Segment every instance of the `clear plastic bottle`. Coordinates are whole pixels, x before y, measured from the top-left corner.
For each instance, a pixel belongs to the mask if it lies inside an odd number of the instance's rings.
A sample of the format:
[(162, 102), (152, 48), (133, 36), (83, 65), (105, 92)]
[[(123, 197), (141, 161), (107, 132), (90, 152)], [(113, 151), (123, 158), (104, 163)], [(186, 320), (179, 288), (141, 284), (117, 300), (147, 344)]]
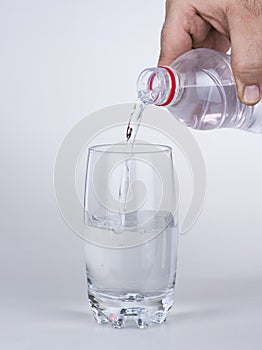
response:
[(160, 106), (166, 106), (171, 113), (173, 115), (186, 125), (192, 128), (200, 130), (207, 130), (227, 127), (240, 129), (257, 133), (262, 133), (262, 101), (254, 106), (248, 106), (240, 102), (237, 96), (236, 86), (230, 63), (230, 56), (210, 49), (201, 48), (192, 50), (184, 54), (178, 58), (168, 67), (149, 68), (142, 71), (138, 78), (137, 86), (138, 96), (143, 103), (148, 104), (154, 104)]

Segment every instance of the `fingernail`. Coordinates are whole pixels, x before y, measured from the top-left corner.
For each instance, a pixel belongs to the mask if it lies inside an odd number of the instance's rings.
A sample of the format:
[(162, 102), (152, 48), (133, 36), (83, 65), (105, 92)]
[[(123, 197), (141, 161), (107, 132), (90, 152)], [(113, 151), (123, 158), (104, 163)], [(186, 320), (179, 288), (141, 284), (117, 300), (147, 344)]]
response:
[(244, 102), (249, 103), (254, 103), (259, 101), (260, 99), (260, 90), (258, 86), (256, 85), (248, 85), (250, 86), (245, 86), (244, 91)]

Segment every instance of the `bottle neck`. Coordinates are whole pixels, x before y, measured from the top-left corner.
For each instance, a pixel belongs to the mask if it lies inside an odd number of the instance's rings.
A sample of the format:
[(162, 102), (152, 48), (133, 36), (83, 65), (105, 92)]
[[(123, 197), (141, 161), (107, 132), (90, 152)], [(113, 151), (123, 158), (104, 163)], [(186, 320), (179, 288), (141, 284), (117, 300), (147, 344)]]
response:
[(173, 69), (169, 67), (160, 67), (154, 68), (149, 68), (142, 71), (138, 78), (137, 83), (137, 88), (138, 96), (141, 101), (146, 104), (154, 104), (160, 106), (167, 106), (175, 104), (178, 100), (181, 93), (180, 80), (177, 72)]

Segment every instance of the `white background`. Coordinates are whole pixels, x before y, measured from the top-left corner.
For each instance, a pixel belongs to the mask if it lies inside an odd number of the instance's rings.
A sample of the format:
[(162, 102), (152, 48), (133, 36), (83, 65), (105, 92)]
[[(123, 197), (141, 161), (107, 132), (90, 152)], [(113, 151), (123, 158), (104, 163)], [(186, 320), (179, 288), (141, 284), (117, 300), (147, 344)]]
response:
[(262, 296), (262, 231), (262, 135), (255, 135), (233, 130), (221, 130), (210, 132), (192, 132), (202, 149), (206, 162), (208, 182), (206, 203), (202, 215), (191, 231), (180, 239), (179, 262), (177, 284), (176, 306), (165, 325), (145, 330), (133, 329), (116, 330), (95, 324), (87, 304), (83, 242), (73, 234), (63, 221), (56, 207), (52, 181), (55, 156), (61, 142), (73, 125), (86, 115), (105, 106), (135, 101), (135, 79), (142, 68), (156, 65), (159, 48), (159, 35), (164, 16), (164, 1), (76, 0), (0, 0), (0, 110), (1, 116), (0, 139), (1, 175), (0, 188), (0, 238), (0, 344), (2, 349), (88, 349), (94, 347), (112, 349), (116, 347), (154, 349), (161, 347), (168, 349), (261, 349)]

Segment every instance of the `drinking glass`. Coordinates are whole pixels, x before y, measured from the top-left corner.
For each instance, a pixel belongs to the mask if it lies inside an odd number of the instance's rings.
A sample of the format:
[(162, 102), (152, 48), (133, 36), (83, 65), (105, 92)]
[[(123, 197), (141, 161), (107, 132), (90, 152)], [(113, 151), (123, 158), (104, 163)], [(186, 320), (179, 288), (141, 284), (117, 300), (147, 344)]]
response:
[(84, 209), (86, 236), (85, 249), (89, 304), (98, 323), (109, 323), (117, 329), (134, 322), (140, 329), (154, 323), (162, 324), (166, 319), (167, 315), (173, 304), (176, 278), (178, 228), (177, 219), (177, 205), (178, 201), (174, 173), (172, 157), (172, 150), (169, 146), (144, 143), (135, 143), (131, 149), (124, 144), (110, 144), (93, 146), (88, 149), (85, 190)]

